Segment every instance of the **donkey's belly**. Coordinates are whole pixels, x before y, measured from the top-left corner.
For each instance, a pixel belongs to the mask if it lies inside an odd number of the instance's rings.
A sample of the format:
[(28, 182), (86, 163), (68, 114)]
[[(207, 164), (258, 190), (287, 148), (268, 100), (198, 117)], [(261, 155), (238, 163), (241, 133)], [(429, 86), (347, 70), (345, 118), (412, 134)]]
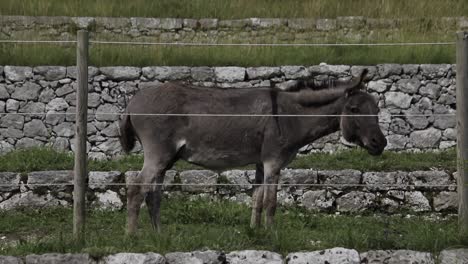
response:
[(237, 167), (243, 166), (260, 162), (260, 153), (256, 153), (255, 151), (245, 151), (227, 150), (223, 150), (211, 148), (200, 148), (194, 149), (187, 147), (182, 149), (180, 153), (180, 158), (189, 162), (209, 168), (217, 169)]

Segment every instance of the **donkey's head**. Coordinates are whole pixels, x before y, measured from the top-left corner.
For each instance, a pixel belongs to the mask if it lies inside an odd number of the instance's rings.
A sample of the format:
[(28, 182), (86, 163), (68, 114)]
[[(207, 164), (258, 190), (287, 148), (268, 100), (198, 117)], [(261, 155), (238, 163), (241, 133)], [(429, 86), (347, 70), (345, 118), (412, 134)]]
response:
[(363, 71), (358, 84), (351, 87), (345, 91), (345, 103), (341, 115), (340, 125), (343, 137), (348, 141), (356, 144), (368, 150), (371, 155), (380, 155), (387, 144), (387, 141), (380, 128), (378, 117), (379, 109), (373, 96), (361, 90), (365, 86), (361, 83), (368, 71)]

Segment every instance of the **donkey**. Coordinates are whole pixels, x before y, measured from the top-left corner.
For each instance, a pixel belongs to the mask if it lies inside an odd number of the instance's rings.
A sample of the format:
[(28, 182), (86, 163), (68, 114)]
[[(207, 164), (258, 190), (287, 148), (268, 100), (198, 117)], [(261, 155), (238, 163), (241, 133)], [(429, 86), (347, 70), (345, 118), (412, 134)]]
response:
[[(361, 74), (348, 81), (337, 81), (328, 89), (310, 89), (318, 86), (315, 81), (299, 81), (299, 88), (294, 91), (284, 91), (268, 88), (230, 89), (196, 87), (178, 83), (167, 83), (157, 88), (141, 90), (131, 99), (126, 109), (126, 113), (120, 123), (120, 141), (124, 151), (128, 152), (134, 147), (136, 139), (140, 141), (144, 154), (144, 166), (139, 174), (128, 187), (127, 196), (127, 233), (136, 233), (138, 217), (141, 205), (145, 201), (155, 230), (160, 231), (160, 209), (162, 186), (166, 170), (170, 169), (176, 161), (180, 159), (212, 169), (220, 169), (256, 164), (255, 186), (252, 206), (251, 227), (260, 226), (262, 210), (266, 211), (265, 226), (273, 225), (276, 206), (277, 186), (281, 170), (295, 157), (299, 149), (317, 139), (341, 129), (344, 138), (368, 150), (371, 155), (380, 155), (388, 142), (380, 129), (377, 115), (379, 108), (371, 95), (361, 90), (367, 71), (363, 70)], [(251, 116), (235, 116), (237, 113)], [(165, 115), (143, 115), (148, 113)]]

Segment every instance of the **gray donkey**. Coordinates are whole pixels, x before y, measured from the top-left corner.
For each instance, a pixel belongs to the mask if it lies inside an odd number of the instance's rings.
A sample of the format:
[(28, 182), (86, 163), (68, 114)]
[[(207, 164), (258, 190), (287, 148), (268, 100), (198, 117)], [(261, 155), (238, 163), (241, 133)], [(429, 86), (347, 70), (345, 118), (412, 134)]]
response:
[[(141, 173), (131, 181), (136, 185), (129, 185), (127, 193), (128, 227), (127, 232), (131, 234), (136, 232), (139, 212), (142, 202), (146, 201), (154, 228), (160, 231), (160, 209), (162, 185), (166, 170), (170, 169), (177, 160), (182, 159), (191, 163), (214, 169), (220, 169), (256, 164), (255, 188), (253, 195), (251, 227), (260, 226), (262, 210), (266, 212), (265, 226), (272, 226), (276, 209), (277, 187), (281, 170), (294, 158), (301, 147), (340, 129), (344, 138), (368, 150), (371, 155), (380, 155), (388, 142), (380, 129), (377, 115), (379, 109), (373, 97), (362, 90), (364, 77), (368, 71), (364, 70), (360, 75), (348, 81), (338, 81), (326, 85), (334, 87), (320, 87), (325, 89), (316, 89), (315, 81), (300, 81), (296, 91), (285, 91), (269, 88), (229, 89), (196, 87), (179, 83), (167, 83), (157, 88), (140, 90), (130, 101), (120, 125), (120, 140), (124, 151), (129, 152), (134, 146), (137, 138), (142, 145), (144, 153), (144, 163)], [(225, 116), (233, 114), (250, 115), (252, 116)], [(142, 114), (170, 114), (168, 115), (144, 115)]]

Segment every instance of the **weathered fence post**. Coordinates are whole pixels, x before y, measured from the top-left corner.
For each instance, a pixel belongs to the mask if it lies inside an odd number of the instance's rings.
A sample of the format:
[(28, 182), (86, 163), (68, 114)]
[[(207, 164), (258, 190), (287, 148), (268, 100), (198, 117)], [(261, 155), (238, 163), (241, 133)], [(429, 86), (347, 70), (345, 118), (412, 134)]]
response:
[(460, 234), (468, 238), (468, 172), (467, 168), (468, 154), (468, 135), (467, 131), (468, 121), (468, 32), (458, 32), (457, 35), (457, 80), (456, 104), (457, 106), (457, 154), (458, 162), (457, 166), (458, 172), (459, 222), (459, 226)]
[(76, 240), (84, 241), (85, 211), (85, 200), (86, 180), (88, 175), (87, 168), (87, 151), (86, 147), (87, 125), (88, 91), (88, 31), (80, 30), (77, 33), (77, 95), (76, 118), (76, 130), (74, 176), (74, 191), (73, 193), (74, 207), (73, 233)]

